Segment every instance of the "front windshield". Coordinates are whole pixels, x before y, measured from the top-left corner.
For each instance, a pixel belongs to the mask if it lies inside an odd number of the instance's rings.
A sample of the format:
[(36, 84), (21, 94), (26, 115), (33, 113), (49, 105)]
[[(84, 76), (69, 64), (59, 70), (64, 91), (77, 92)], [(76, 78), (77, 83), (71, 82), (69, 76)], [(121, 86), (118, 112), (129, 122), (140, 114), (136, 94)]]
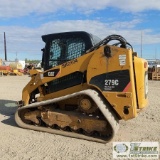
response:
[(85, 43), (83, 39), (81, 38), (67, 38), (69, 39), (64, 38), (62, 39), (55, 39), (50, 42), (49, 57), (49, 67), (53, 67), (61, 64), (65, 62), (76, 58), (84, 54), (86, 49)]

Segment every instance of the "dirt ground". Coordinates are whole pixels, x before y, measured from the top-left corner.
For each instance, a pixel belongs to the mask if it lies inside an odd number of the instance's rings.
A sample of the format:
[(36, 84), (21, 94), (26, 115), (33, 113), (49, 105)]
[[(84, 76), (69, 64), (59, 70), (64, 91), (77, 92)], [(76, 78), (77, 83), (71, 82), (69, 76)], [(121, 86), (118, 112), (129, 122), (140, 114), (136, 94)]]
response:
[(0, 160), (85, 160), (109, 160), (113, 159), (112, 152), (112, 143), (118, 141), (122, 142), (149, 141), (160, 141), (160, 90), (160, 81), (149, 81), (149, 99), (150, 103), (148, 107), (136, 118), (128, 121), (120, 121), (120, 128), (118, 133), (115, 137), (110, 143), (104, 144), (71, 138), (52, 134), (29, 130), (19, 128), (16, 124), (14, 120), (14, 114), (16, 110), (16, 106), (15, 102), (21, 99), (21, 95), (22, 89), (29, 80), (31, 78), (27, 76), (2, 76), (0, 79)]

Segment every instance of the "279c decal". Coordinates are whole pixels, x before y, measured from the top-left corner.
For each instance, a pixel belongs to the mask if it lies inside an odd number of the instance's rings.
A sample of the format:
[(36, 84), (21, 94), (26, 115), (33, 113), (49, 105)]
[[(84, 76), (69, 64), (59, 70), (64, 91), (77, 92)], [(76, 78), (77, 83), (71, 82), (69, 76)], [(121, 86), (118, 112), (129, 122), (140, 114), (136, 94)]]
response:
[(115, 88), (115, 87), (119, 85), (119, 80), (117, 79), (106, 79), (105, 82), (104, 86), (104, 90), (109, 91), (110, 91)]
[(115, 86), (119, 85), (119, 80), (117, 79), (107, 79), (109, 80), (105, 80), (105, 86), (114, 86), (117, 85)]

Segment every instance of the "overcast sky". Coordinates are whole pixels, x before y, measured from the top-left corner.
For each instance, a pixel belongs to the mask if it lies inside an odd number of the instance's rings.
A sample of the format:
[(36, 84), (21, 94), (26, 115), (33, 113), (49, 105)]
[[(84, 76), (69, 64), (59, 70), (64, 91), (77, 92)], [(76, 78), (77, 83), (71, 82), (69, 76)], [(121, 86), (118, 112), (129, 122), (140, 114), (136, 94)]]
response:
[(41, 49), (45, 46), (41, 39), (41, 35), (59, 32), (82, 30), (96, 35), (102, 39), (111, 34), (121, 34), (129, 43), (133, 45), (135, 51), (141, 56), (148, 59), (160, 58), (160, 0), (152, 0), (150, 1), (142, 0), (75, 0), (13, 0), (1, 0), (0, 3), (0, 58), (4, 59), (4, 31), (6, 34), (8, 60), (14, 60), (16, 57), (21, 60), (28, 59), (41, 59)]

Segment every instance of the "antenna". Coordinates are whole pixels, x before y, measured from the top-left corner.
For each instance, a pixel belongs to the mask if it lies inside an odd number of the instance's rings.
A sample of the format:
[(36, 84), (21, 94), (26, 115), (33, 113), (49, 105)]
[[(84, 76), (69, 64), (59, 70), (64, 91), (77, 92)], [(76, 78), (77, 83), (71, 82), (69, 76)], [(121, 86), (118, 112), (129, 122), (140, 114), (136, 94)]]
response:
[(141, 33), (141, 59), (142, 57), (142, 42), (143, 44), (142, 40), (143, 36), (142, 35), (142, 30)]

